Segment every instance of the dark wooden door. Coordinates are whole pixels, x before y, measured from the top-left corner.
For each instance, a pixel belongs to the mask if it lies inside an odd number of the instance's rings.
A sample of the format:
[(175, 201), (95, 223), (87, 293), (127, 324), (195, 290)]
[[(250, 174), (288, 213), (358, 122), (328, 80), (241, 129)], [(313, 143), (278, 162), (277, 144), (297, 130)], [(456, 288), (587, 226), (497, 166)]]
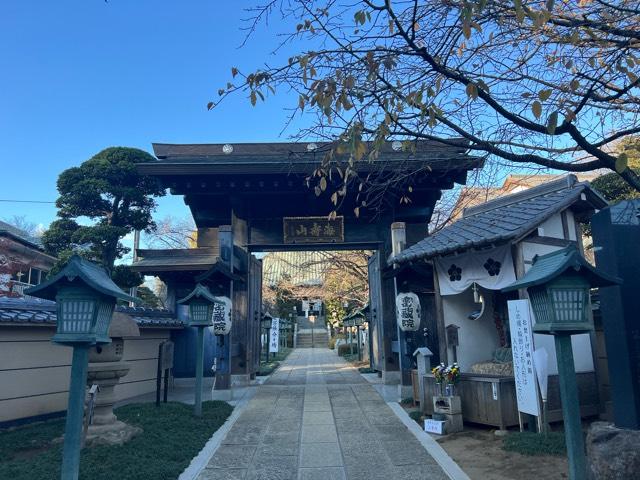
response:
[(262, 262), (251, 255), (249, 263), (249, 272), (248, 281), (249, 285), (248, 326), (248, 344), (247, 360), (249, 363), (249, 373), (253, 375), (259, 370), (259, 358), (260, 350), (259, 346), (260, 338), (260, 326), (262, 295)]
[(382, 304), (381, 283), (380, 254), (377, 252), (370, 257), (368, 264), (370, 315), (369, 330), (371, 349), (370, 353), (372, 368), (382, 371), (384, 367), (384, 349)]

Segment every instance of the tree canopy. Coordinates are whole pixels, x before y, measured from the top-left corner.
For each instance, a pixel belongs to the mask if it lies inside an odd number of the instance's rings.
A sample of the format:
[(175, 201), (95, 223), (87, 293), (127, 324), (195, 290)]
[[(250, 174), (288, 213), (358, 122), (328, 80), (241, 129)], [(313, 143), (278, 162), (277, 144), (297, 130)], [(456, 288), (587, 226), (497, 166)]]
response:
[[(501, 162), (578, 172), (604, 168), (615, 172), (636, 190), (640, 190), (640, 177), (629, 167), (627, 153), (613, 154), (612, 144), (640, 131), (638, 97), (640, 58), (640, 4), (635, 0), (488, 0), (420, 1), (362, 0), (347, 4), (333, 0), (271, 0), (250, 9), (249, 35), (268, 21), (269, 32), (277, 30), (279, 16), (286, 31), (274, 38), (274, 57), (279, 59), (279, 51), (295, 51), (287, 60), (245, 70), (234, 65), (229, 83), (218, 91), (219, 97), (208, 104), (210, 109), (231, 94), (246, 94), (252, 105), (279, 91), (293, 92), (291, 116), (308, 115), (308, 126), (296, 132), (298, 138), (319, 138), (336, 142), (310, 181), (321, 187), (334, 166), (339, 167), (344, 186), (331, 193), (335, 205), (350, 184), (362, 189), (368, 181), (357, 176), (352, 162), (376, 158), (382, 141), (393, 139), (403, 140), (405, 149), (411, 150), (413, 140), (437, 140), (449, 144), (466, 143), (471, 153)], [(412, 191), (407, 185), (407, 200)]]
[[(63, 260), (68, 257), (75, 246), (85, 256), (100, 263), (122, 281), (118, 282), (121, 286), (134, 286), (140, 284), (140, 278), (132, 279), (128, 272), (114, 270), (114, 262), (130, 250), (120, 242), (123, 237), (135, 230), (153, 230), (155, 226), (151, 215), (156, 205), (155, 197), (163, 196), (165, 192), (156, 179), (137, 174), (135, 164), (156, 160), (149, 153), (133, 148), (111, 147), (101, 151), (78, 167), (69, 168), (60, 174), (57, 185), (60, 196), (56, 202), (59, 217), (43, 235), (43, 242), (47, 251)], [(92, 223), (86, 226), (87, 219)]]

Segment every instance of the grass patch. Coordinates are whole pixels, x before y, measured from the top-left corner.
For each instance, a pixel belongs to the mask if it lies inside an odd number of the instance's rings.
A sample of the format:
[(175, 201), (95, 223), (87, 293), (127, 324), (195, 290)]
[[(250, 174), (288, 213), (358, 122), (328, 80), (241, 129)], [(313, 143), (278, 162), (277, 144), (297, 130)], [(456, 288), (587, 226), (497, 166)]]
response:
[[(157, 409), (154, 404), (132, 404), (114, 410), (120, 420), (143, 428), (144, 432), (122, 446), (96, 446), (83, 449), (81, 456), (80, 479), (109, 480), (116, 478), (121, 480), (176, 479), (211, 436), (226, 420), (233, 408), (225, 402), (209, 401), (203, 403), (203, 417), (194, 418), (192, 406), (174, 402), (163, 404)], [(13, 480), (55, 479), (60, 477), (60, 468), (62, 457), (62, 444), (53, 442), (63, 434), (65, 420), (57, 419), (0, 431), (0, 477)]]
[(258, 372), (257, 373), (258, 376), (266, 376), (271, 374), (280, 366), (280, 362), (274, 361), (270, 362), (262, 363)]
[(261, 361), (259, 370), (257, 373), (258, 376), (266, 376), (271, 374), (279, 367), (281, 362), (284, 361), (293, 349), (288, 347), (286, 348), (281, 348), (280, 351), (275, 353), (275, 355), (269, 353), (269, 361)]
[(564, 433), (560, 432), (550, 432), (546, 434), (542, 434), (529, 432), (514, 432), (504, 437), (502, 448), (507, 451), (517, 452), (526, 455), (566, 455), (566, 446)]

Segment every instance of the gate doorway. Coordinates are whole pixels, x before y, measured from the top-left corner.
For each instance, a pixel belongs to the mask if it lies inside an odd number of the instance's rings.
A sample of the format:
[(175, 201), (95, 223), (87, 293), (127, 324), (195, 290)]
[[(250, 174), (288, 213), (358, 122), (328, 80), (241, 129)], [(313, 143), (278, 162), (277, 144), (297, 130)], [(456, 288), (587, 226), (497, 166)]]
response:
[[(260, 321), (264, 312), (262, 306), (262, 266), (258, 253), (285, 251), (372, 251), (367, 266), (370, 293), (371, 355), (373, 366), (391, 384), (409, 376), (399, 371), (401, 363), (404, 370), (411, 366), (413, 348), (435, 336), (436, 330), (429, 331), (431, 337), (416, 335), (405, 346), (396, 326), (394, 304), (398, 286), (405, 272), (394, 271), (387, 262), (391, 252), (391, 223), (402, 222), (406, 227), (406, 247), (425, 237), (433, 209), (443, 190), (465, 183), (467, 172), (482, 165), (482, 160), (467, 155), (465, 142), (446, 144), (420, 141), (408, 152), (390, 142), (384, 145), (376, 159), (356, 162), (354, 178), (365, 179), (374, 174), (379, 180), (403, 172), (407, 179), (404, 183), (386, 185), (379, 195), (376, 209), (362, 207), (357, 185), (343, 196), (337, 216), (327, 217), (328, 213), (336, 208), (331, 198), (339, 186), (329, 179), (323, 192), (314, 192), (307, 182), (321, 162), (322, 154), (331, 145), (298, 143), (153, 145), (157, 161), (137, 165), (140, 172), (157, 178), (175, 195), (182, 195), (193, 216), (198, 229), (197, 248), (172, 251), (139, 251), (135, 268), (142, 273), (160, 276), (167, 285), (169, 298), (180, 298), (178, 293), (193, 287), (195, 281), (205, 281), (232, 293), (233, 325), (227, 345), (223, 385), (243, 384), (255, 375), (259, 361)], [(411, 190), (411, 202), (399, 202)], [(425, 282), (432, 282), (428, 275), (421, 275)]]

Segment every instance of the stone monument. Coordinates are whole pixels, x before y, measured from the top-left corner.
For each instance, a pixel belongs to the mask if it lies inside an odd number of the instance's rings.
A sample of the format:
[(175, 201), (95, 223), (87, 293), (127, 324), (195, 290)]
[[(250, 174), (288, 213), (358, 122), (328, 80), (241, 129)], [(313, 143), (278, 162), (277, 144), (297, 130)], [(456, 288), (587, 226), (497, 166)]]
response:
[(98, 393), (95, 400), (92, 421), (88, 428), (85, 442), (89, 444), (122, 444), (143, 431), (138, 427), (132, 426), (118, 420), (113, 411), (113, 406), (116, 400), (115, 387), (119, 382), (130, 370), (130, 365), (122, 360), (124, 352), (124, 337), (139, 337), (140, 333), (136, 323), (130, 316), (120, 312), (114, 312), (109, 332), (112, 342), (108, 344), (93, 346), (89, 352), (89, 361), (87, 383), (89, 387), (94, 384), (98, 385)]

